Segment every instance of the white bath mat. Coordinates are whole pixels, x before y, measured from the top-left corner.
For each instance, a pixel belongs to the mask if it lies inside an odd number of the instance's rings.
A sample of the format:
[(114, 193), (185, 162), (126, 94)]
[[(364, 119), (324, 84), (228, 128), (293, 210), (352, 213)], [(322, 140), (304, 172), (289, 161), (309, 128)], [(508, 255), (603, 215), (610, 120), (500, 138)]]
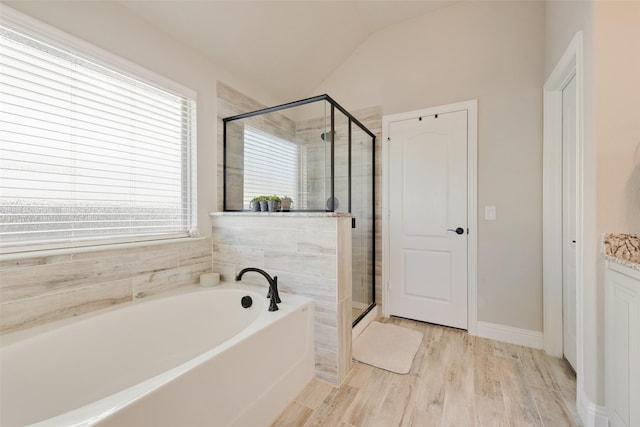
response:
[(373, 321), (356, 340), (353, 345), (353, 358), (359, 361), (382, 369), (401, 374), (407, 374), (410, 370), (415, 356), (423, 338), (423, 334), (421, 332), (390, 324), (385, 324)]

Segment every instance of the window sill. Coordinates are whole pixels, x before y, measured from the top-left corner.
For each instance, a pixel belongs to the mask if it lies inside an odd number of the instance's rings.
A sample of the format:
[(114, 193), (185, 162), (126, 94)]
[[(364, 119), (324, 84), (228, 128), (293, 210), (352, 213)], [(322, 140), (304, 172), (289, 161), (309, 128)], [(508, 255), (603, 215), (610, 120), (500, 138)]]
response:
[[(69, 246), (57, 248), (37, 250), (25, 250), (18, 252), (21, 249), (15, 248), (16, 252), (0, 253), (0, 261), (8, 261), (31, 258), (82, 253), (106, 251), (111, 250), (135, 248), (149, 246), (153, 246), (191, 242), (206, 240), (207, 237), (187, 237), (170, 238), (151, 240), (144, 240), (132, 242), (114, 243), (106, 243), (102, 244), (98, 243), (81, 246)], [(6, 251), (11, 250), (11, 248), (5, 248)]]
[(245, 211), (235, 211), (213, 212), (208, 213), (210, 217), (227, 216), (237, 216), (276, 217), (348, 217), (352, 217), (352, 214), (348, 212), (336, 212), (314, 211), (296, 211), (274, 212), (256, 212), (247, 210)]

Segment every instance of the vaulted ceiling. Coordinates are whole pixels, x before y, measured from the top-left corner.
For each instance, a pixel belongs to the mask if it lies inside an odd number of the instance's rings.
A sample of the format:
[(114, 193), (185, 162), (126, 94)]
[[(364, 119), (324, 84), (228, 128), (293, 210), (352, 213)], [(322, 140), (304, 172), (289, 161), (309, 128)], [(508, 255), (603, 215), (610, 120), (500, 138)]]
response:
[(376, 31), (451, 4), (455, 0), (413, 1), (394, 0), (378, 1), (341, 1), (319, 0), (275, 1), (182, 1), (176, 0), (160, 1), (119, 0), (122, 4), (151, 24), (157, 26), (183, 43), (199, 51), (230, 71), (239, 74), (257, 84), (264, 86), (267, 91), (285, 100), (293, 100), (308, 96), (363, 42)]

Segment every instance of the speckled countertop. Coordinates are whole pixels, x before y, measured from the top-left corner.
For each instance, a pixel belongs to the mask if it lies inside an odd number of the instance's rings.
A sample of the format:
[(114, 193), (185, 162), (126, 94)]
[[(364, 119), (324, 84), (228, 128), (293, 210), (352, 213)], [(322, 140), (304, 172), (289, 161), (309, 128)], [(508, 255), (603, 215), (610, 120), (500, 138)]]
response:
[(640, 271), (640, 235), (634, 234), (612, 233), (608, 233), (603, 236), (603, 254), (606, 259), (632, 268)]

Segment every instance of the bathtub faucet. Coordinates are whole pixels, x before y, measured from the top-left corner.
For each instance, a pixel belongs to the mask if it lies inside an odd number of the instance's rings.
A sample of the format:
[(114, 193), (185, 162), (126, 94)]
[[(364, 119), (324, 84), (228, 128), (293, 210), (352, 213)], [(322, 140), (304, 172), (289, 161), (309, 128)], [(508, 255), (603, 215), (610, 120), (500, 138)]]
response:
[(271, 300), (270, 302), (269, 311), (277, 311), (278, 307), (276, 303), (281, 303), (281, 300), (279, 296), (277, 285), (277, 276), (271, 277), (268, 273), (263, 270), (256, 268), (244, 268), (237, 274), (235, 280), (240, 281), (243, 275), (247, 272), (256, 272), (264, 276), (268, 282), (269, 286), (269, 290), (267, 296)]

